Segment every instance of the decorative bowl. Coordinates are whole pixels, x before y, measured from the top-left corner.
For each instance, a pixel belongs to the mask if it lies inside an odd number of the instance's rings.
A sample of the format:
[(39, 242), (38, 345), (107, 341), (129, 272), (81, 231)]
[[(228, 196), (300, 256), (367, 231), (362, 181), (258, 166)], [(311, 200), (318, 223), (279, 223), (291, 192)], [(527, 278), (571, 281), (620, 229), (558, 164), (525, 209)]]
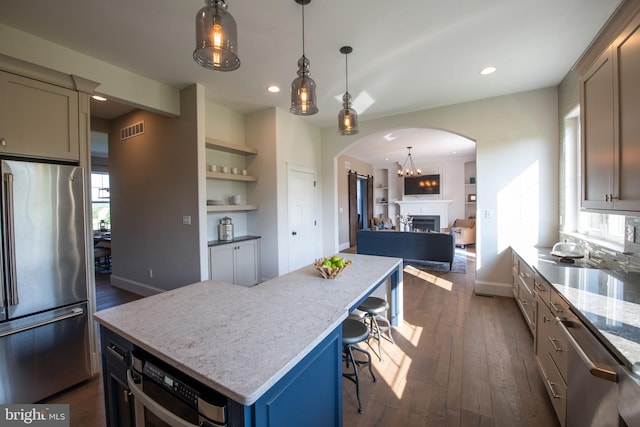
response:
[(324, 261), (331, 260), (331, 257), (327, 258), (323, 258), (317, 259), (314, 263), (315, 268), (319, 271), (323, 278), (328, 279), (334, 279), (340, 275), (348, 266), (352, 264), (352, 260), (347, 259), (343, 259), (344, 263), (341, 267), (334, 267), (323, 265)]

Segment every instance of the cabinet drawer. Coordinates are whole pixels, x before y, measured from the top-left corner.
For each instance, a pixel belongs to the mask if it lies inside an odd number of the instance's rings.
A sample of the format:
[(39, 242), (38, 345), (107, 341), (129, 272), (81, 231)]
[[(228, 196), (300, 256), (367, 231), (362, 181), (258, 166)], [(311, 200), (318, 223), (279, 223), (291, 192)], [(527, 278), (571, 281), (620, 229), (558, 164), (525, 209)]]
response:
[(566, 381), (567, 377), (568, 349), (569, 344), (565, 336), (557, 324), (555, 317), (546, 305), (538, 303), (538, 323), (536, 331), (536, 354), (539, 358), (544, 354), (550, 355), (561, 377)]
[(520, 308), (523, 313), (526, 322), (533, 334), (535, 330), (536, 316), (536, 304), (534, 299), (534, 295), (529, 288), (526, 287), (522, 280), (520, 280), (518, 292), (518, 296), (517, 301)]
[(554, 290), (551, 290), (550, 295), (549, 307), (553, 315), (562, 319), (573, 318), (575, 317), (569, 308), (569, 305), (563, 297), (559, 293)]
[(525, 263), (521, 261), (519, 264), (519, 274), (518, 274), (520, 282), (524, 284), (528, 289), (529, 293), (533, 293), (534, 285), (534, 281), (535, 275), (533, 270)]
[(548, 305), (550, 302), (551, 285), (539, 275), (537, 273), (534, 278), (534, 282), (533, 289), (536, 294), (540, 300), (544, 303)]
[(545, 386), (561, 426), (563, 427), (566, 425), (567, 395), (567, 386), (554, 363), (550, 354), (547, 354), (542, 357), (540, 364), (542, 365), (543, 373), (543, 378)]

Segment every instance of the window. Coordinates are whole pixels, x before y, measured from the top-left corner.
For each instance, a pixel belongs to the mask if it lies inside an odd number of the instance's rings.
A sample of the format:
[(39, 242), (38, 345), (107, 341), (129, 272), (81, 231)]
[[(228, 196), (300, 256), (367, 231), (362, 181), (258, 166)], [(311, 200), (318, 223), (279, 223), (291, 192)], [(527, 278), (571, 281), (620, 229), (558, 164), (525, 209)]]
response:
[(92, 229), (95, 231), (103, 231), (110, 230), (111, 226), (110, 217), (110, 196), (109, 177), (108, 173), (103, 173), (93, 172), (91, 176), (92, 217)]
[(625, 216), (621, 215), (580, 211), (581, 166), (580, 155), (581, 157), (579, 108), (577, 108), (565, 119), (564, 128), (564, 155), (563, 170), (564, 180), (563, 185), (564, 199), (562, 228), (563, 232), (576, 233), (624, 245)]

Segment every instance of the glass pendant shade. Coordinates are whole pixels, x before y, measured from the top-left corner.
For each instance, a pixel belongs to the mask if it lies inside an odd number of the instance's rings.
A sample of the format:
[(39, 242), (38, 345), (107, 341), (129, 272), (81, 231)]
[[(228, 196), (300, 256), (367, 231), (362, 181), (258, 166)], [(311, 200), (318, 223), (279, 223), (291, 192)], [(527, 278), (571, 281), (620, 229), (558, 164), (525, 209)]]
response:
[(303, 55), (298, 62), (298, 77), (294, 79), (291, 85), (291, 101), (290, 112), (297, 115), (311, 115), (318, 112), (316, 92), (316, 83), (309, 75), (310, 61)]
[(193, 56), (195, 61), (200, 65), (211, 70), (226, 71), (236, 70), (241, 64), (237, 52), (237, 29), (235, 20), (227, 11), (227, 6), (224, 0), (205, 0), (206, 6), (199, 10), (196, 17), (196, 46)]
[(340, 135), (351, 135), (358, 134), (358, 119), (357, 112), (351, 108), (351, 96), (348, 91), (343, 96), (343, 109), (339, 113), (338, 122), (338, 131)]
[(341, 53), (345, 54), (345, 92), (343, 96), (343, 109), (339, 112), (338, 121), (338, 133), (341, 135), (351, 135), (358, 134), (358, 121), (357, 112), (351, 108), (351, 96), (348, 90), (348, 64), (347, 57), (353, 50), (351, 46), (343, 46), (340, 50)]

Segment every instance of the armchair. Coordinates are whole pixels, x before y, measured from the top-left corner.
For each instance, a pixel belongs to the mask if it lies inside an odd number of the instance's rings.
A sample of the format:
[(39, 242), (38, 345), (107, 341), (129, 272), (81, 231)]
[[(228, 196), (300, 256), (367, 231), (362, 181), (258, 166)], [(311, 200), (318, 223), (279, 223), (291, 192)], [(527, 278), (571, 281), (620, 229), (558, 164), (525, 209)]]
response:
[(453, 231), (455, 235), (455, 244), (458, 246), (466, 247), (467, 245), (476, 243), (476, 238), (475, 219), (456, 219), (451, 227), (441, 229), (442, 232), (448, 233)]
[(397, 227), (393, 223), (393, 222), (390, 218), (380, 217), (375, 217), (370, 220), (371, 229), (375, 231), (386, 230), (397, 230)]

